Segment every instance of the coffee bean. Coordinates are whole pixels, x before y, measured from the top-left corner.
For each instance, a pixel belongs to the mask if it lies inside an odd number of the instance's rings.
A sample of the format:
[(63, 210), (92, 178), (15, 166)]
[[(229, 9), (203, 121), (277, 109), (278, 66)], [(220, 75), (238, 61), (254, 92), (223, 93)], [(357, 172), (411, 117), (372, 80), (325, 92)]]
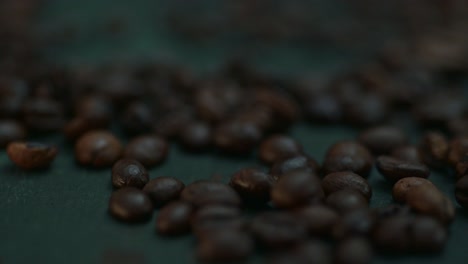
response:
[(129, 159), (121, 159), (114, 164), (112, 168), (112, 183), (115, 188), (120, 188), (128, 186), (131, 187), (135, 187), (140, 189), (144, 187), (148, 183), (149, 179), (149, 175), (147, 171), (142, 164), (135, 160)]
[(153, 127), (154, 133), (161, 136), (166, 138), (171, 139), (178, 137), (186, 124), (192, 122), (194, 118), (192, 112), (184, 109), (185, 110), (180, 110), (164, 114), (156, 123)]
[(295, 210), (294, 213), (304, 224), (310, 234), (316, 236), (330, 236), (333, 226), (339, 221), (339, 216), (337, 212), (333, 209), (327, 206), (318, 204), (316, 205), (311, 205)]
[(247, 224), (246, 220), (241, 216), (241, 211), (237, 208), (220, 205), (208, 205), (198, 210), (191, 221), (192, 229), (197, 236), (198, 237), (213, 233), (214, 232), (223, 232), (227, 230), (243, 230), (246, 228)]
[(190, 203), (197, 207), (201, 207), (209, 205), (218, 204), (222, 205), (238, 207), (241, 203), (241, 199), (234, 189), (227, 185), (222, 183), (212, 181), (204, 180), (199, 180), (190, 184), (182, 191), (181, 195), (181, 199)]
[(205, 121), (214, 123), (222, 121), (231, 116), (240, 103), (243, 97), (242, 91), (237, 86), (223, 83), (224, 84), (216, 84), (216, 88), (214, 85), (208, 85), (197, 90), (195, 94), (195, 105), (197, 110), (197, 114)]
[(269, 165), (282, 161), (289, 158), (297, 156), (302, 154), (302, 148), (300, 144), (295, 140), (287, 136), (281, 135), (273, 135), (264, 140), (261, 144), (259, 150), (259, 159), (263, 162)]
[(144, 186), (143, 190), (152, 200), (155, 207), (160, 207), (174, 200), (178, 199), (185, 186), (183, 182), (175, 178), (171, 177), (158, 177), (151, 180)]
[(153, 206), (149, 197), (145, 193), (138, 189), (133, 187), (124, 187), (112, 193), (109, 202), (109, 213), (117, 219), (126, 222), (138, 222), (147, 220), (150, 218), (153, 211)]
[(351, 237), (358, 236), (367, 236), (371, 232), (375, 225), (377, 220), (376, 214), (372, 211), (367, 208), (357, 209), (358, 210), (348, 212), (340, 218), (338, 222), (333, 226), (333, 236), (336, 240), (340, 240)]
[(345, 120), (351, 124), (359, 126), (363, 126), (372, 125), (382, 121), (387, 117), (388, 113), (388, 104), (386, 100), (381, 96), (377, 94), (368, 93), (366, 94), (360, 94), (359, 96), (355, 96), (350, 100), (343, 102), (344, 107)]
[(340, 264), (357, 264), (355, 263), (363, 264), (372, 263), (373, 252), (372, 247), (370, 243), (366, 238), (358, 237), (353, 237), (340, 242), (336, 248), (335, 257), (335, 263)]
[(450, 141), (449, 146), (448, 161), (452, 166), (456, 166), (456, 165), (463, 157), (467, 152), (468, 154), (468, 137), (458, 137)]
[(282, 176), (273, 186), (271, 190), (271, 198), (275, 206), (282, 208), (292, 208), (319, 202), (323, 200), (324, 194), (319, 178), (315, 175), (304, 171), (299, 170), (290, 172)]
[(122, 151), (122, 147), (120, 142), (114, 135), (109, 132), (102, 130), (95, 131), (91, 131), (85, 134), (78, 139), (75, 145), (75, 157), (79, 164), (86, 166), (90, 166), (99, 168), (103, 167), (107, 167), (112, 165), (120, 158)]
[(64, 133), (68, 140), (74, 141), (86, 133), (90, 131), (104, 129), (106, 129), (108, 124), (102, 123), (91, 122), (83, 118), (77, 117), (70, 120), (64, 125), (63, 130)]
[(436, 188), (431, 181), (428, 180), (423, 178), (415, 177), (406, 177), (408, 178), (403, 178), (398, 181), (394, 184), (392, 194), (395, 201), (405, 203), (407, 194), (414, 188), (420, 186), (422, 186), (430, 189), (431, 188)]
[(268, 174), (256, 169), (252, 168), (247, 168), (241, 170), (237, 172), (231, 177), (230, 186), (239, 193), (241, 197), (245, 200), (247, 205), (261, 205), (267, 203), (270, 199), (270, 191), (274, 183), (274, 179)]
[(338, 211), (339, 213), (344, 214), (351, 211), (368, 208), (368, 202), (366, 198), (360, 192), (353, 189), (344, 189), (342, 190), (336, 191), (330, 194), (326, 199), (326, 204), (331, 207)]
[(64, 111), (62, 105), (58, 102), (51, 99), (45, 98), (33, 98), (24, 102), (23, 109), (23, 114), (24, 124), (30, 129), (40, 132), (49, 132), (56, 131), (62, 128), (65, 122), (64, 115)]
[(193, 213), (193, 207), (189, 203), (178, 201), (167, 204), (158, 213), (156, 221), (156, 229), (159, 234), (167, 236), (171, 236), (182, 235), (187, 234), (190, 230), (190, 220)]
[(373, 209), (376, 214), (377, 218), (381, 219), (385, 219), (390, 217), (399, 216), (409, 215), (411, 211), (410, 207), (406, 205), (396, 204), (391, 204), (389, 205)]
[(105, 98), (101, 96), (97, 95), (90, 95), (81, 98), (77, 101), (75, 105), (74, 112), (76, 117), (83, 120), (88, 123), (95, 124), (99, 124), (105, 128), (110, 122), (112, 117), (113, 109), (111, 103)]
[(193, 122), (184, 126), (181, 130), (179, 137), (180, 142), (184, 148), (193, 151), (198, 151), (203, 150), (210, 147), (212, 140), (212, 136), (211, 127), (204, 123), (198, 122)]
[(364, 145), (374, 154), (379, 155), (386, 154), (390, 154), (396, 147), (402, 146), (406, 144), (408, 140), (407, 136), (405, 135), (403, 131), (396, 127), (388, 126), (379, 126), (377, 127), (370, 128), (364, 131), (358, 136), (358, 140)]
[(352, 141), (343, 141), (335, 144), (331, 146), (328, 150), (326, 154), (325, 159), (323, 166), (323, 171), (327, 174), (334, 172), (345, 171), (351, 171), (358, 174), (363, 177), (367, 177), (369, 174), (372, 167), (373, 160), (371, 155), (367, 148), (359, 143)]
[(154, 123), (152, 111), (149, 106), (142, 102), (134, 102), (130, 103), (124, 111), (121, 121), (122, 126), (125, 132), (130, 135), (136, 135), (148, 133), (151, 131), (153, 123)]
[(303, 155), (298, 156), (294, 157), (277, 162), (273, 164), (270, 170), (270, 175), (272, 175), (274, 179), (278, 180), (281, 176), (290, 172), (297, 170), (304, 170), (312, 174), (318, 174), (320, 169), (318, 163), (314, 159)]
[(254, 243), (252, 238), (247, 233), (239, 231), (227, 230), (222, 232), (216, 232), (210, 235), (202, 236), (199, 240), (196, 251), (197, 257), (200, 260), (206, 262), (226, 262), (241, 261), (246, 259), (254, 252)]
[(376, 162), (376, 166), (379, 172), (388, 180), (393, 181), (397, 181), (403, 178), (410, 177), (416, 177), (425, 178), (429, 177), (430, 171), (424, 164), (413, 163), (400, 160), (394, 158), (389, 156), (379, 156)]
[(378, 222), (377, 226), (373, 229), (372, 239), (375, 246), (381, 251), (394, 254), (397, 253), (406, 253), (410, 251), (412, 246), (412, 240), (409, 232), (414, 217), (407, 215), (402, 216), (396, 216), (383, 219)]
[(395, 148), (390, 155), (394, 158), (404, 161), (412, 163), (423, 163), (423, 157), (419, 149), (420, 148), (414, 147), (416, 146), (406, 145), (408, 146), (403, 146)]
[(141, 163), (146, 167), (153, 167), (159, 165), (166, 160), (169, 153), (169, 143), (164, 139), (155, 135), (142, 135), (131, 140), (126, 147), (123, 154), (123, 157), (137, 160)]
[(47, 168), (53, 161), (58, 153), (58, 149), (54, 146), (33, 142), (11, 142), (7, 147), (7, 152), (8, 156), (12, 162), (19, 167), (27, 170), (42, 169)]
[(27, 133), (23, 125), (15, 121), (11, 120), (1, 120), (0, 123), (0, 148), (4, 148), (10, 143), (16, 141), (24, 140), (26, 137)]
[(358, 191), (362, 194), (369, 200), (372, 196), (372, 190), (367, 180), (360, 176), (354, 173), (347, 171), (343, 172), (339, 172), (331, 173), (325, 176), (322, 181), (322, 186), (324, 191), (326, 195), (328, 195), (334, 192), (345, 189), (353, 189)]
[(329, 264), (333, 263), (332, 251), (328, 245), (324, 241), (318, 240), (309, 240), (298, 245), (279, 252), (275, 252), (268, 260), (267, 264), (287, 264), (291, 263), (298, 264)]
[(235, 121), (242, 123), (249, 123), (259, 128), (260, 131), (270, 131), (274, 130), (279, 125), (275, 121), (274, 112), (271, 108), (265, 105), (260, 104), (258, 105), (253, 105), (248, 107), (244, 110), (241, 109), (239, 113), (235, 117)]
[(423, 157), (425, 164), (431, 167), (438, 168), (442, 167), (446, 164), (449, 148), (449, 144), (447, 140), (443, 134), (436, 132), (427, 132), (422, 139), (421, 144), (420, 142), (421, 153), (423, 153)]
[(299, 108), (297, 104), (290, 98), (286, 94), (282, 94), (278, 92), (271, 89), (265, 89), (259, 88), (255, 93), (255, 104), (262, 104), (267, 106), (272, 109), (277, 123), (284, 125), (290, 124), (296, 120), (299, 116)]
[(309, 120), (324, 123), (335, 123), (341, 120), (343, 116), (343, 108), (341, 104), (335, 96), (323, 93), (308, 97), (303, 104), (304, 110), (306, 116)]
[(422, 100), (418, 100), (418, 102), (412, 110), (415, 117), (421, 124), (432, 126), (442, 125), (451, 119), (456, 118), (461, 118), (466, 110), (465, 103), (463, 95), (447, 92), (445, 93), (432, 93), (428, 96)]
[(269, 248), (284, 248), (298, 243), (306, 238), (306, 229), (302, 224), (299, 219), (297, 219), (291, 214), (284, 212), (264, 212), (255, 216), (251, 224), (251, 231), (262, 246)]
[(445, 224), (452, 222), (455, 216), (455, 208), (453, 204), (447, 196), (434, 186), (435, 187), (420, 185), (409, 189), (411, 190), (407, 193), (405, 202), (416, 212), (433, 217)]
[(249, 153), (253, 148), (257, 144), (261, 138), (262, 133), (259, 128), (255, 125), (251, 123), (246, 123), (235, 121), (229, 121), (223, 123), (216, 127), (214, 134), (214, 142), (216, 146), (221, 150), (228, 153), (235, 154), (242, 154)]
[(457, 179), (457, 180), (465, 176), (466, 175), (468, 175), (468, 153), (464, 155), (463, 155), (457, 163), (456, 162), (455, 169), (455, 175)]
[(468, 175), (462, 177), (456, 182), (455, 189), (455, 197), (457, 201), (460, 205), (464, 207), (468, 207)]
[(447, 239), (447, 233), (444, 226), (440, 224), (437, 220), (430, 217), (424, 216), (419, 216), (414, 218), (409, 231), (411, 238), (413, 251), (424, 253), (436, 253), (442, 251), (446, 243)]

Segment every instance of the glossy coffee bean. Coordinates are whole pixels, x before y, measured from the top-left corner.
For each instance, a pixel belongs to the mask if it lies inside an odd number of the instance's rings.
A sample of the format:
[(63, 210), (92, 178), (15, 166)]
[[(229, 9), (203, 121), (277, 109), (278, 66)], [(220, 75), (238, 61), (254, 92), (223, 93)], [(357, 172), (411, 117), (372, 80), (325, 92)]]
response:
[(169, 143), (164, 139), (155, 135), (144, 135), (135, 138), (131, 140), (125, 148), (123, 155), (123, 157), (137, 160), (141, 163), (146, 167), (150, 168), (156, 166), (160, 164), (166, 160), (169, 153)]
[(233, 154), (242, 154), (249, 153), (253, 148), (261, 139), (262, 133), (259, 128), (255, 125), (251, 123), (247, 123), (235, 121), (229, 121), (223, 123), (216, 127), (214, 134), (214, 142), (216, 147), (222, 151)]
[(401, 179), (394, 184), (392, 194), (395, 201), (400, 202), (405, 202), (407, 194), (412, 191), (412, 189), (417, 187), (422, 186), (426, 188), (436, 188), (432, 182), (426, 179), (417, 177), (407, 177)]
[(413, 251), (422, 253), (426, 253), (433, 254), (442, 251), (446, 243), (448, 236), (447, 232), (442, 224), (434, 218), (425, 216), (419, 216), (414, 218), (411, 226), (409, 231), (411, 236), (412, 244)]
[(41, 169), (49, 167), (55, 158), (59, 150), (54, 146), (33, 142), (13, 142), (7, 145), (7, 152), (8, 156), (13, 163), (19, 167), (28, 170)]
[(295, 140), (287, 136), (283, 135), (273, 135), (262, 141), (260, 145), (259, 152), (259, 159), (266, 164), (271, 165), (277, 162), (303, 154), (302, 153), (302, 148), (300, 144)]
[(327, 236), (331, 235), (332, 227), (338, 222), (339, 218), (339, 214), (333, 209), (327, 206), (318, 204), (316, 205), (311, 205), (295, 210), (294, 213), (298, 219), (300, 219), (304, 224), (309, 233), (310, 234), (316, 236)]
[(121, 157), (122, 151), (122, 147), (120, 142), (114, 135), (109, 132), (102, 130), (96, 131), (91, 131), (85, 134), (79, 138), (75, 144), (75, 157), (78, 163), (85, 166), (89, 166), (99, 168), (104, 167), (108, 167), (112, 165)]
[(334, 172), (345, 171), (351, 171), (363, 177), (367, 177), (369, 174), (372, 167), (373, 160), (371, 155), (367, 148), (359, 143), (352, 141), (344, 141), (333, 144), (328, 150), (326, 154), (323, 166), (323, 171), (327, 174)]
[(193, 151), (198, 151), (203, 150), (211, 146), (212, 140), (212, 134), (211, 127), (207, 124), (199, 122), (193, 122), (184, 126), (181, 131), (179, 135), (179, 141), (184, 148)]
[(280, 208), (292, 208), (319, 202), (323, 201), (324, 193), (319, 178), (315, 175), (301, 170), (290, 172), (282, 176), (273, 186), (271, 190), (271, 198), (274, 205)]
[(251, 224), (251, 231), (261, 245), (268, 248), (284, 248), (299, 243), (305, 239), (307, 234), (306, 229), (302, 224), (299, 219), (295, 218), (292, 214), (284, 212), (264, 212), (255, 216)]
[(361, 237), (353, 237), (340, 242), (336, 248), (335, 257), (335, 263), (340, 264), (367, 264), (372, 262), (373, 255), (373, 251), (371, 243), (365, 238)]
[(381, 251), (388, 253), (398, 254), (402, 253), (406, 253), (410, 251), (412, 246), (412, 240), (409, 231), (412, 225), (413, 217), (408, 215), (404, 215), (402, 216), (398, 216), (386, 218), (379, 221), (377, 225), (374, 229), (372, 235), (372, 240), (375, 246)]
[(193, 213), (193, 207), (189, 203), (178, 201), (167, 204), (158, 213), (156, 221), (156, 229), (159, 234), (167, 236), (171, 236), (187, 234), (190, 230), (190, 220)]
[(368, 208), (368, 202), (366, 198), (360, 192), (353, 189), (344, 189), (332, 193), (327, 197), (325, 203), (336, 210), (341, 214), (345, 214), (355, 210)]
[(392, 152), (390, 156), (397, 159), (408, 162), (413, 163), (423, 163), (423, 156), (420, 151), (420, 149), (414, 146), (408, 145), (404, 146), (403, 146), (395, 148)]
[(420, 146), (421, 151), (425, 164), (431, 167), (439, 168), (445, 165), (446, 163), (449, 150), (449, 145), (448, 141), (443, 134), (436, 132), (427, 132), (422, 139)]
[(389, 156), (379, 156), (376, 161), (376, 166), (379, 172), (387, 179), (394, 182), (407, 177), (416, 177), (425, 178), (429, 177), (430, 172), (429, 168), (422, 164), (408, 162), (401, 160), (399, 160)]
[(11, 142), (24, 140), (26, 138), (27, 132), (23, 125), (15, 121), (9, 120), (1, 120), (0, 123), (0, 148), (4, 148)]
[(193, 232), (199, 237), (215, 232), (222, 232), (228, 230), (236, 230), (240, 231), (246, 228), (247, 224), (246, 220), (241, 216), (241, 211), (237, 208), (233, 207), (229, 207), (221, 205), (210, 205), (201, 208), (197, 211), (192, 219), (191, 224)]
[(283, 175), (296, 170), (304, 170), (312, 174), (318, 174), (320, 169), (318, 163), (314, 159), (307, 156), (302, 155), (294, 157), (277, 162), (273, 164), (270, 170), (270, 174), (273, 178), (277, 180)]
[(153, 206), (149, 197), (145, 193), (138, 189), (133, 187), (124, 187), (112, 193), (109, 202), (109, 211), (112, 216), (119, 220), (126, 222), (135, 222), (144, 221), (149, 219), (153, 211)]
[(372, 190), (367, 180), (360, 176), (354, 173), (347, 171), (349, 172), (339, 172), (331, 173), (325, 176), (322, 180), (322, 186), (324, 191), (326, 195), (328, 195), (334, 192), (345, 189), (353, 189), (358, 191), (362, 194), (369, 200), (372, 196)]
[(112, 168), (112, 183), (115, 188), (120, 188), (128, 186), (131, 187), (135, 187), (140, 189), (144, 187), (148, 183), (149, 179), (149, 175), (146, 169), (142, 164), (135, 160), (129, 159), (121, 159), (114, 164)]
[(464, 207), (468, 207), (468, 175), (462, 177), (456, 182), (455, 189), (455, 197), (457, 201), (460, 205)]
[(203, 236), (199, 239), (196, 251), (197, 259), (206, 262), (229, 262), (246, 260), (254, 251), (254, 240), (246, 233), (241, 231), (227, 230), (222, 232), (217, 232)]
[(121, 118), (121, 123), (124, 130), (127, 134), (132, 135), (136, 135), (143, 134), (151, 132), (154, 120), (152, 111), (148, 105), (142, 102), (133, 102), (126, 107)]
[(196, 207), (201, 207), (209, 205), (217, 204), (237, 207), (241, 205), (241, 198), (233, 188), (225, 184), (217, 182), (205, 180), (198, 180), (186, 186), (186, 188), (182, 191), (181, 195), (181, 199), (188, 202), (192, 204)]
[(256, 204), (259, 205), (267, 203), (270, 199), (270, 191), (274, 183), (274, 179), (268, 174), (261, 171), (257, 169), (251, 168), (247, 168), (241, 170), (237, 172), (232, 176), (229, 184), (232, 188), (238, 192), (241, 197), (245, 200), (247, 205), (251, 204), (254, 205)]
[(160, 207), (170, 202), (179, 198), (180, 194), (185, 187), (184, 183), (178, 179), (171, 177), (158, 177), (151, 180), (144, 186), (143, 190), (152, 200), (155, 207)]
[(358, 137), (358, 141), (364, 145), (374, 154), (379, 155), (386, 154), (390, 154), (396, 147), (402, 146), (406, 144), (408, 140), (407, 136), (405, 135), (403, 131), (396, 127), (388, 126), (379, 126), (377, 127), (369, 128), (361, 133)]
[(455, 207), (449, 198), (444, 194), (437, 188), (433, 187), (420, 185), (411, 189), (406, 196), (406, 204), (410, 207), (416, 212), (433, 217), (437, 219), (442, 223), (447, 224), (451, 223), (455, 217)]

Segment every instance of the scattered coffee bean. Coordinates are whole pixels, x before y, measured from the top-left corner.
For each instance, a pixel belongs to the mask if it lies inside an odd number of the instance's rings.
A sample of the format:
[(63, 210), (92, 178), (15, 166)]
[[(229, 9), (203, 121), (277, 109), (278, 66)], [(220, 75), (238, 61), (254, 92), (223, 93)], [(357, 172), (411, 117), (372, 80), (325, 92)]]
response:
[(160, 164), (167, 159), (169, 152), (169, 146), (168, 142), (164, 139), (155, 135), (144, 135), (135, 138), (131, 140), (125, 148), (123, 155), (126, 158), (134, 159), (140, 162), (146, 167), (152, 167), (156, 166)]
[(434, 186), (435, 187), (420, 185), (410, 189), (406, 196), (406, 203), (415, 211), (422, 214), (434, 217), (443, 223), (448, 224), (454, 220), (455, 214), (455, 208), (453, 204), (447, 196)]
[(83, 118), (77, 117), (73, 119), (72, 119), (65, 124), (63, 128), (63, 131), (68, 140), (74, 141), (79, 138), (86, 133), (90, 131), (102, 129), (106, 128), (107, 124), (103, 123), (91, 122)]
[(203, 150), (207, 148), (211, 145), (212, 141), (212, 136), (211, 127), (204, 123), (198, 122), (194, 122), (189, 124), (188, 124), (183, 127), (180, 132), (179, 139), (182, 146), (189, 150), (194, 151), (198, 151)]
[(406, 253), (410, 251), (412, 246), (412, 240), (409, 231), (414, 217), (407, 215), (403, 215), (401, 216), (396, 216), (383, 219), (378, 222), (377, 226), (373, 229), (372, 239), (375, 246), (382, 252), (395, 254)]
[(197, 207), (202, 207), (208, 205), (218, 204), (223, 205), (238, 207), (241, 203), (241, 199), (234, 189), (227, 185), (222, 183), (212, 181), (204, 180), (200, 180), (194, 182), (190, 184), (182, 191), (181, 195), (181, 199), (190, 203)]
[(406, 177), (408, 178), (403, 178), (398, 181), (394, 184), (392, 194), (395, 201), (405, 203), (407, 194), (414, 188), (420, 186), (422, 186), (426, 188), (436, 188), (431, 181), (428, 180), (423, 178), (415, 177)]
[(142, 164), (135, 160), (129, 159), (121, 159), (114, 164), (112, 168), (112, 183), (115, 188), (120, 188), (128, 186), (135, 187), (140, 189), (144, 187), (148, 183), (149, 179), (149, 175), (147, 171)]
[(465, 176), (466, 175), (468, 175), (468, 153), (467, 153), (462, 157), (461, 157), (459, 161), (456, 163), (455, 168), (456, 178), (459, 179)]
[(318, 174), (319, 170), (319, 166), (317, 162), (313, 159), (307, 156), (301, 155), (277, 162), (273, 164), (270, 170), (270, 176), (271, 174), (276, 181), (283, 175), (296, 170), (304, 170), (312, 174)]
[(227, 230), (222, 232), (217, 232), (208, 235), (202, 236), (199, 240), (196, 251), (197, 251), (197, 258), (202, 261), (207, 262), (226, 262), (241, 261), (246, 259), (253, 253), (254, 247), (254, 243), (252, 238), (247, 233), (239, 231)]
[(151, 199), (155, 207), (160, 207), (165, 205), (170, 202), (179, 198), (180, 194), (183, 190), (185, 188), (185, 184), (181, 181), (175, 178), (171, 177), (158, 177), (151, 180), (144, 186), (143, 190)]
[(158, 213), (156, 221), (156, 229), (159, 234), (168, 236), (183, 235), (190, 231), (190, 220), (192, 216), (193, 212), (193, 207), (189, 203), (177, 201), (168, 204), (161, 209)]
[(433, 254), (442, 251), (446, 243), (447, 237), (447, 233), (444, 226), (439, 223), (436, 219), (430, 217), (424, 216), (415, 217), (413, 221), (409, 231), (411, 238), (413, 251), (424, 253), (429, 253)]
[(17, 166), (27, 170), (42, 169), (49, 167), (55, 158), (58, 152), (56, 147), (40, 143), (32, 142), (13, 142), (8, 144), (7, 151), (8, 156)]
[(238, 208), (219, 205), (210, 205), (199, 209), (196, 213), (192, 219), (191, 223), (193, 232), (199, 237), (208, 234), (215, 232), (223, 232), (227, 230), (243, 230), (246, 228), (247, 224), (246, 220), (241, 216), (241, 212)]
[(353, 237), (340, 242), (336, 249), (335, 256), (335, 263), (340, 264), (357, 264), (355, 263), (363, 264), (372, 263), (373, 251), (372, 246), (369, 241), (365, 238), (359, 237)]
[(326, 204), (331, 207), (335, 209), (340, 213), (343, 214), (360, 209), (368, 208), (368, 202), (366, 198), (360, 192), (353, 189), (344, 189), (331, 193), (326, 199)]
[(468, 175), (462, 177), (456, 182), (455, 191), (455, 197), (457, 201), (460, 205), (464, 207), (468, 207)]
[(333, 226), (338, 222), (339, 218), (339, 214), (333, 209), (327, 206), (318, 204), (316, 205), (311, 205), (295, 210), (294, 213), (304, 224), (310, 234), (316, 236), (330, 236)]
[(401, 160), (388, 156), (379, 156), (376, 161), (376, 166), (378, 170), (386, 179), (394, 182), (407, 177), (416, 177), (425, 178), (429, 177), (430, 171), (424, 164), (413, 163)]
[(320, 202), (324, 199), (324, 193), (319, 179), (316, 175), (300, 170), (290, 172), (280, 178), (273, 186), (271, 190), (271, 198), (275, 206), (282, 208), (292, 208)]
[(369, 184), (366, 179), (352, 172), (348, 172), (339, 172), (331, 173), (325, 176), (322, 180), (322, 186), (324, 191), (326, 195), (328, 195), (334, 192), (344, 189), (353, 189), (359, 191), (363, 195), (369, 200), (372, 196), (372, 190)]
[(302, 148), (300, 144), (295, 140), (287, 136), (281, 135), (273, 135), (263, 141), (260, 146), (259, 151), (259, 159), (263, 162), (269, 165), (276, 163), (292, 157), (297, 156), (302, 154)]
[(400, 160), (412, 163), (423, 163), (423, 158), (419, 148), (418, 148), (414, 146), (408, 145), (406, 146), (402, 146), (394, 149), (391, 154), (392, 157), (397, 159)]
[(132, 135), (136, 135), (148, 133), (151, 131), (152, 127), (154, 121), (152, 111), (149, 106), (142, 102), (134, 102), (129, 104), (125, 110), (121, 119), (121, 123), (124, 130), (127, 134)]
[(319, 95), (309, 96), (304, 103), (304, 111), (306, 116), (309, 120), (324, 123), (335, 123), (341, 120), (343, 115), (343, 108), (341, 104), (336, 97), (328, 94), (317, 94)]
[(246, 123), (235, 121), (231, 121), (220, 124), (215, 130), (214, 133), (214, 142), (216, 146), (221, 150), (228, 153), (233, 154), (244, 154), (250, 152), (253, 148), (260, 140), (262, 134), (259, 128), (255, 125), (250, 123)]
[(9, 120), (1, 120), (0, 123), (0, 148), (4, 148), (10, 143), (16, 141), (20, 141), (25, 139), (27, 133), (23, 125), (15, 121)]
[(74, 111), (75, 115), (77, 118), (85, 120), (87, 123), (98, 124), (105, 127), (110, 123), (113, 113), (113, 109), (111, 103), (105, 98), (101, 96), (94, 95), (90, 95), (79, 99), (76, 103)]
[(299, 219), (297, 219), (291, 214), (284, 212), (264, 212), (255, 216), (251, 224), (251, 231), (262, 246), (269, 248), (284, 248), (298, 243), (306, 238), (306, 229), (302, 224)]
[(440, 168), (444, 166), (447, 160), (449, 148), (449, 144), (447, 140), (443, 134), (436, 132), (427, 132), (422, 139), (420, 146), (424, 161), (428, 166), (436, 168)]
[(138, 189), (133, 187), (124, 187), (114, 192), (111, 196), (109, 202), (109, 212), (117, 219), (126, 222), (137, 222), (144, 221), (149, 219), (153, 211), (153, 206), (149, 197), (145, 193)]
[(270, 191), (274, 183), (274, 179), (268, 174), (256, 169), (250, 168), (246, 168), (248, 169), (243, 169), (235, 173), (232, 177), (230, 182), (230, 186), (239, 193), (242, 198), (246, 201), (246, 205), (261, 205), (267, 203), (270, 199)]
[(371, 232), (375, 225), (377, 220), (375, 213), (367, 208), (357, 209), (358, 210), (348, 212), (340, 218), (338, 222), (334, 225), (332, 230), (335, 240), (340, 240), (351, 237), (358, 236), (367, 236)]
[(356, 142), (350, 141), (344, 141), (333, 144), (328, 150), (326, 154), (325, 159), (323, 166), (323, 171), (327, 174), (334, 172), (345, 171), (351, 171), (358, 174), (363, 177), (367, 177), (369, 174), (372, 167), (373, 161), (372, 157), (370, 153), (367, 148), (360, 144)]
[(468, 151), (468, 137), (460, 137), (453, 139), (449, 144), (448, 161), (452, 166), (456, 166), (456, 165)]
[(36, 97), (38, 98), (33, 98), (26, 101), (23, 106), (23, 117), (24, 123), (29, 129), (40, 132), (51, 132), (60, 130), (64, 124), (65, 121), (64, 116), (64, 111), (62, 105), (58, 102), (54, 100), (48, 98), (44, 98)]
[(370, 128), (364, 131), (358, 136), (358, 140), (364, 145), (373, 153), (377, 155), (389, 154), (395, 149), (406, 144), (408, 140), (406, 136), (403, 131), (395, 127), (389, 126), (381, 126), (377, 127)]
[(108, 167), (112, 165), (120, 158), (122, 151), (122, 147), (120, 142), (114, 135), (109, 132), (105, 131), (92, 131), (85, 134), (78, 139), (75, 145), (75, 156), (77, 161), (82, 165), (86, 166), (90, 166), (99, 168), (104, 167)]

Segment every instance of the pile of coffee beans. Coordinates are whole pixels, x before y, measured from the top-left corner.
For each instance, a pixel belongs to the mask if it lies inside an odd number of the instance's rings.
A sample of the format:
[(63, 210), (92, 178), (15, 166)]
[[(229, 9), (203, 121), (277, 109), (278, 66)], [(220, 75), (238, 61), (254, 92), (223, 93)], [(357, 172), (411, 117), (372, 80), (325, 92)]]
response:
[[(202, 261), (215, 262), (246, 260), (259, 248), (269, 263), (370, 263), (374, 254), (438, 253), (444, 249), (451, 223), (455, 217), (455, 205), (432, 181), (431, 170), (442, 171), (455, 182), (455, 198), (461, 206), (468, 207), (468, 110), (462, 87), (468, 72), (468, 45), (453, 49), (454, 45), (468, 43), (464, 38), (453, 38), (454, 43), (445, 41), (448, 32), (423, 33), (406, 41), (397, 49), (384, 49), (366, 64), (353, 66), (350, 70), (335, 74), (322, 85), (302, 77), (288, 78), (265, 74), (240, 61), (230, 61), (212, 73), (198, 75), (186, 68), (154, 62), (139, 65), (109, 64), (92, 67), (56, 67), (37, 56), (38, 44), (29, 28), (31, 14), (37, 7), (37, 0), (1, 1), (0, 9), (0, 36), (0, 143), (13, 163), (25, 170), (48, 169), (58, 154), (57, 146), (28, 141), (30, 135), (62, 135), (73, 148), (76, 162), (83, 167), (111, 169), (110, 181), (114, 189), (109, 201), (109, 212), (117, 220), (128, 223), (149, 221), (157, 208), (155, 231), (162, 236), (180, 236), (192, 233), (196, 238), (196, 257)], [(170, 155), (170, 142), (176, 142), (189, 152), (206, 152), (237, 157), (249, 157), (256, 151), (259, 163), (233, 173), (228, 183), (205, 179), (185, 183), (176, 177), (151, 177), (149, 170), (167, 161)], [(360, 132), (356, 139), (344, 139), (329, 146), (321, 163), (306, 153), (310, 149), (288, 135), (289, 127), (303, 121), (319, 124), (351, 126)], [(381, 208), (369, 208), (373, 190), (367, 179), (374, 165), (385, 180), (393, 185), (392, 193), (395, 203)], [(401, 120), (410, 121), (421, 136), (417, 141), (410, 140), (408, 129)], [(3, 12), (16, 15), (14, 20), (4, 21)], [(423, 45), (426, 52), (412, 52)]]

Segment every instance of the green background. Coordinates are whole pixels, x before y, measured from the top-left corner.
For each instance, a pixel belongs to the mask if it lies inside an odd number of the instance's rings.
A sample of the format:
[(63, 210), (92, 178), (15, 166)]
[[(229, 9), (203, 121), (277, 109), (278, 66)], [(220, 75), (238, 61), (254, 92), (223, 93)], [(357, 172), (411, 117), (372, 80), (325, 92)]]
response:
[[(194, 241), (192, 236), (172, 239), (156, 236), (154, 225), (155, 217), (147, 223), (138, 225), (126, 225), (113, 220), (107, 213), (107, 202), (112, 190), (109, 170), (91, 170), (78, 167), (74, 161), (72, 147), (59, 135), (39, 140), (57, 144), (60, 152), (52, 167), (44, 172), (25, 172), (11, 165), (3, 150), (0, 155), (0, 263), (196, 263), (193, 254)], [(177, 62), (199, 71), (211, 70), (232, 54), (244, 54), (252, 63), (265, 70), (290, 74), (320, 74), (359, 60), (343, 51), (322, 48), (318, 49), (299, 43), (283, 43), (272, 46), (261, 43), (250, 43), (246, 45), (231, 39), (213, 42), (189, 43), (170, 34), (164, 26), (163, 17), (168, 5), (157, 1), (133, 0), (131, 8), (126, 1), (55, 1), (47, 1), (40, 13), (38, 27), (39, 33), (49, 36), (60, 33), (63, 27), (73, 27), (77, 34), (69, 41), (52, 41), (44, 43), (46, 58), (54, 63), (75, 64), (100, 63), (112, 61), (128, 61), (154, 59)], [(151, 177), (164, 176), (176, 176), (186, 183), (220, 174), (226, 182), (232, 173), (245, 166), (258, 165), (254, 154), (244, 159), (234, 159), (210, 153), (202, 154), (187, 154), (173, 144), (168, 161), (161, 166), (150, 171)], [(450, 238), (443, 253), (435, 256), (376, 257), (375, 263), (466, 263), (467, 249), (468, 213), (457, 207), (457, 217), (450, 229)], [(291, 129), (291, 134), (302, 143), (306, 151), (320, 161), (329, 145), (340, 139), (353, 139), (357, 132), (347, 127), (325, 127), (300, 123)], [(372, 207), (391, 203), (391, 186), (374, 170), (370, 178), (374, 193), (371, 202)], [(447, 175), (433, 172), (430, 177), (453, 201), (453, 179)], [(126, 24), (125, 31), (113, 35), (106, 32), (106, 26), (113, 17), (123, 17)], [(417, 138), (418, 130), (405, 125), (414, 142)], [(255, 256), (250, 263), (261, 263), (261, 257)]]

